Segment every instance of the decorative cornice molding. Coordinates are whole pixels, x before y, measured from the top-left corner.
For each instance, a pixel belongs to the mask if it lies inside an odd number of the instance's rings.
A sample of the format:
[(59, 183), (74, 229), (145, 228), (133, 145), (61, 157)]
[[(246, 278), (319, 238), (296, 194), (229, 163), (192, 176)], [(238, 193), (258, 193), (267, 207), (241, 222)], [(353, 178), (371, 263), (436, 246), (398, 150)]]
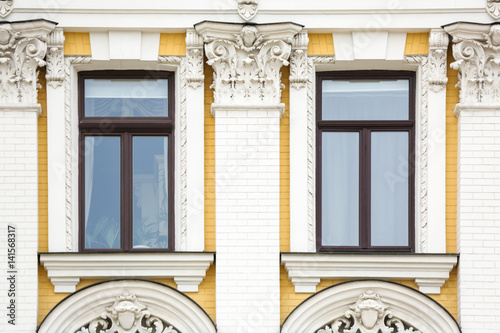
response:
[(448, 33), (441, 29), (432, 29), (430, 33), (429, 44), (429, 55), (428, 59), (429, 65), (429, 85), (432, 91), (437, 92), (444, 90), (448, 81), (447, 74), (447, 49), (449, 41)]
[(489, 15), (495, 19), (496, 20), (500, 18), (500, 0), (487, 0), (487, 4), (486, 9)]
[(203, 39), (194, 29), (190, 29), (187, 31), (186, 42), (186, 64), (187, 74), (186, 78), (188, 86), (194, 89), (201, 88), (204, 82), (203, 67)]
[(171, 325), (167, 323), (167, 321), (156, 316), (151, 313), (146, 305), (140, 303), (135, 295), (125, 290), (122, 295), (116, 297), (114, 304), (110, 307), (106, 307), (104, 312), (101, 315), (82, 327), (75, 333), (86, 333), (91, 332), (96, 333), (117, 332), (115, 333), (138, 332), (151, 332), (154, 328), (154, 332), (169, 333), (177, 333), (178, 331)]
[(453, 55), (456, 61), (451, 64), (452, 68), (459, 71), (459, 81), (457, 85), (460, 89), (460, 103), (466, 105), (479, 105), (496, 104), (500, 103), (500, 86), (497, 85), (497, 79), (500, 74), (500, 26), (494, 24), (488, 25), (469, 23), (456, 23), (443, 28), (453, 37)]
[(178, 65), (182, 62), (181, 61), (186, 57), (182, 56), (159, 56), (158, 59), (159, 63), (165, 64)]
[(309, 41), (307, 31), (302, 31), (295, 36), (292, 41), (292, 54), (290, 58), (290, 86), (295, 89), (298, 90), (305, 88), (308, 80), (308, 65), (307, 48)]
[(246, 21), (248, 21), (255, 17), (258, 11), (258, 6), (259, 0), (237, 0), (238, 4), (238, 14)]
[(1, 0), (0, 3), (0, 17), (4, 18), (8, 16), (12, 11), (13, 7), (13, 0)]
[(334, 64), (335, 62), (335, 56), (309, 56), (309, 58), (313, 61), (314, 65), (325, 65)]
[(55, 23), (43, 20), (6, 23), (0, 23), (0, 104), (34, 105), (38, 103), (37, 94), (38, 67), (46, 65), (44, 60), (47, 49), (47, 39), (49, 34), (55, 27)]
[(55, 288), (56, 293), (74, 292), (78, 283), (81, 279), (119, 277), (146, 278), (173, 278), (177, 285), (178, 290), (185, 292), (198, 292), (198, 286), (204, 278), (209, 267), (214, 261), (214, 253), (197, 252), (189, 253), (114, 253), (106, 254), (44, 253), (40, 254), (40, 263), (44, 266), (48, 276)]
[(345, 332), (368, 333), (374, 332), (385, 333), (421, 333), (421, 331), (393, 315), (389, 308), (382, 300), (380, 296), (371, 290), (367, 290), (359, 296), (356, 302), (349, 306), (349, 310), (346, 311), (342, 317), (335, 319), (332, 323), (317, 331), (317, 333), (338, 333)]
[(414, 280), (422, 292), (430, 294), (440, 294), (440, 288), (449, 278), (449, 273), (457, 263), (457, 255), (409, 254), (388, 255), (390, 254), (370, 255), (357, 254), (353, 255), (329, 254), (281, 253), (281, 263), (285, 268), (291, 281), (295, 286), (295, 293), (314, 293), (321, 279), (367, 278), (398, 279)]
[(64, 68), (64, 41), (65, 39), (62, 28), (57, 28), (49, 35), (48, 42), (47, 62), (47, 66), (46, 79), (48, 84), (55, 88), (62, 86), (65, 77)]
[(209, 22), (203, 22), (195, 26), (196, 31), (203, 36), (205, 43), (205, 49), (209, 64), (214, 68), (214, 82), (210, 88), (214, 88), (214, 102), (218, 104), (234, 105), (243, 104), (262, 105), (279, 104), (281, 97), (281, 74), (280, 70), (283, 65), (288, 65), (288, 61), (291, 51), (292, 38), (301, 30), (302, 26), (291, 23), (256, 25), (246, 25)]

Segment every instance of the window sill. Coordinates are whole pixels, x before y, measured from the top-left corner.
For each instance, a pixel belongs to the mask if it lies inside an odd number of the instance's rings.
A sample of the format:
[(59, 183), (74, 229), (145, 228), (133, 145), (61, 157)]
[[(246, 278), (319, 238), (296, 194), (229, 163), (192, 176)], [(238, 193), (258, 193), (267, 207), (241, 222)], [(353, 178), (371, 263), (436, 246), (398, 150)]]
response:
[(215, 252), (177, 252), (171, 253), (149, 252), (139, 253), (39, 253), (39, 260), (47, 272), (49, 278), (54, 286), (55, 293), (70, 293), (76, 291), (77, 284), (83, 279), (128, 277), (133, 278), (173, 278), (179, 291), (186, 292), (198, 292), (198, 287), (204, 278), (209, 267), (214, 262)]
[(458, 254), (412, 254), (404, 253), (364, 254), (357, 254), (307, 253), (281, 253), (281, 263), (288, 273), (290, 279), (294, 285), (296, 293), (316, 293), (316, 287), (322, 279), (352, 279), (367, 278), (390, 279), (413, 280), (422, 292), (428, 294), (440, 294), (440, 289), (449, 278), (450, 271), (456, 266), (458, 259)]

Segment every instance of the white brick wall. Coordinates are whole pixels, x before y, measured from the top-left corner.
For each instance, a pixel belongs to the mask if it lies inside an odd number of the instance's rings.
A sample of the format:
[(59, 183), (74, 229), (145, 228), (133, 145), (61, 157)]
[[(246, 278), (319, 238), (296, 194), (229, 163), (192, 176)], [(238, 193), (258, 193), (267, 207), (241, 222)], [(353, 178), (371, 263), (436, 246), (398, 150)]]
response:
[(228, 111), (215, 109), (216, 180), (216, 311), (217, 325), (219, 333), (248, 332), (279, 332), (280, 320), (279, 287), (279, 132), (280, 112), (264, 110)]
[(500, 321), (500, 110), (462, 110), (459, 117), (458, 180), (458, 248), (460, 255), (460, 261), (458, 274), (459, 302), (459, 320), (462, 327), (463, 333), (499, 333)]
[[(37, 130), (38, 108), (11, 110), (0, 107), (0, 273), (0, 332), (34, 332), (37, 326), (38, 278), (37, 268), (38, 236), (38, 191)], [(7, 280), (9, 268), (7, 261), (7, 229), (9, 225), (16, 227), (16, 293), (15, 297), (16, 305), (16, 315), (15, 326), (8, 324), (6, 308), (10, 301), (8, 294), (9, 284)]]

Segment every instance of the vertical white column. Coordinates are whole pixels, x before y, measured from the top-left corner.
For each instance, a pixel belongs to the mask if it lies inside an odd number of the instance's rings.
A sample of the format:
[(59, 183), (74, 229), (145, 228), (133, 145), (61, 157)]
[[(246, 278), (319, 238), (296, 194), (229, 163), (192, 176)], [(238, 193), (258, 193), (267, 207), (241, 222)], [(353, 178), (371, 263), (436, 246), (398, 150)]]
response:
[(279, 124), (282, 107), (265, 109), (235, 109), (214, 107), (216, 158), (216, 250), (217, 256), (216, 279), (216, 298), (217, 324), (219, 332), (278, 332), (280, 319), (279, 304)]

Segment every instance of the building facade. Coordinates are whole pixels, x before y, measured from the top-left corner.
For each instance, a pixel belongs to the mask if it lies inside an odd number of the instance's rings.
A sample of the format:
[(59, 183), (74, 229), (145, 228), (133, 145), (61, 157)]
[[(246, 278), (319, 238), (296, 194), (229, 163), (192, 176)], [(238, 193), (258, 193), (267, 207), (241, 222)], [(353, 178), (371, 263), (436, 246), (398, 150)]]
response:
[(495, 333), (500, 323), (500, 45), (500, 3), (494, 0), (390, 1), (375, 0), (349, 3), (319, 0), (306, 2), (297, 0), (131, 1), (0, 0), (0, 157), (1, 331), (50, 333), (159, 332), (408, 333)]

